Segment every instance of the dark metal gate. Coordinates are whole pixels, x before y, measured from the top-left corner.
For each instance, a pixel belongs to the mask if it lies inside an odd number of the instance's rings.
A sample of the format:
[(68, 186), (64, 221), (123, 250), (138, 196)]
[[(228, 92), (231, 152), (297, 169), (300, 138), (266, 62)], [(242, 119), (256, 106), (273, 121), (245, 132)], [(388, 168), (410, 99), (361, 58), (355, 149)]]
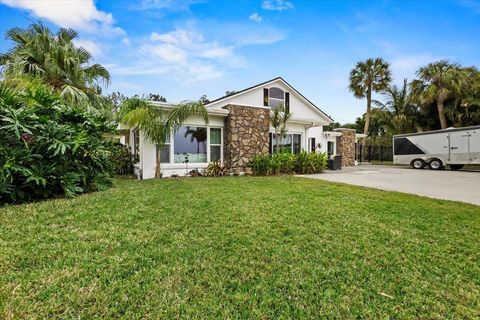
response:
[(391, 146), (367, 145), (365, 150), (363, 144), (357, 144), (357, 151), (356, 155), (357, 157), (357, 161), (361, 162), (366, 161), (366, 162), (377, 161), (393, 161), (393, 147)]

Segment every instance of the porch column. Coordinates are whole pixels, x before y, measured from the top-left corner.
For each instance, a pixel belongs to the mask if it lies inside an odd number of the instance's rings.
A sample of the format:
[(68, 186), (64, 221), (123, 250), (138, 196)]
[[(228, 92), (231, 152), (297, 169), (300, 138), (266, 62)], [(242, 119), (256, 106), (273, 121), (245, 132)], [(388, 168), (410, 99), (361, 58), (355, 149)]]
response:
[(336, 151), (337, 155), (342, 155), (342, 167), (349, 167), (355, 165), (355, 151), (356, 133), (355, 129), (342, 128), (338, 128), (333, 130), (342, 133), (342, 135), (336, 138), (336, 146), (337, 150)]
[(231, 112), (225, 120), (224, 141), (224, 156), (225, 164), (229, 169), (238, 168), (243, 169), (256, 154), (269, 154), (269, 120), (270, 114), (268, 109), (264, 108), (260, 108), (237, 105), (228, 105), (223, 107)]

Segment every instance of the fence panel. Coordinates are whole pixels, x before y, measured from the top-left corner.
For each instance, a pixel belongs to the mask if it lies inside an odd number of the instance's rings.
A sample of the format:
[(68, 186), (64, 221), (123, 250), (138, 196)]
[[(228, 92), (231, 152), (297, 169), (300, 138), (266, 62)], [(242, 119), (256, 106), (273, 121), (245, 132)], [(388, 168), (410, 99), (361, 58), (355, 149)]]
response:
[(393, 161), (393, 148), (390, 144), (390, 146), (370, 145), (366, 146), (365, 151), (362, 145), (358, 145), (357, 160), (360, 162), (365, 161), (369, 162), (374, 161)]

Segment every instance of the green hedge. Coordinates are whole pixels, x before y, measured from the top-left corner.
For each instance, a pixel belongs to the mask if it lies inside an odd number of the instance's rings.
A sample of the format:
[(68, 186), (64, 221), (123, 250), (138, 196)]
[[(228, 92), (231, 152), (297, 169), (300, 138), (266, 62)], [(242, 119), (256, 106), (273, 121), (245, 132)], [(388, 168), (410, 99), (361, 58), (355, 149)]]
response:
[(33, 84), (23, 89), (16, 89), (1, 83), (0, 91), (0, 203), (30, 201), (34, 199), (61, 196), (71, 197), (81, 193), (97, 190), (103, 190), (112, 186), (112, 180), (115, 169), (112, 159), (112, 144), (102, 139), (102, 133), (114, 131), (114, 125), (104, 117), (71, 107), (54, 92), (44, 85)]
[(254, 175), (264, 175), (297, 174), (321, 173), (327, 168), (327, 155), (324, 153), (318, 153), (314, 152), (310, 153), (304, 151), (296, 155), (289, 153), (281, 153), (270, 155), (258, 155), (253, 158), (249, 165), (251, 166)]

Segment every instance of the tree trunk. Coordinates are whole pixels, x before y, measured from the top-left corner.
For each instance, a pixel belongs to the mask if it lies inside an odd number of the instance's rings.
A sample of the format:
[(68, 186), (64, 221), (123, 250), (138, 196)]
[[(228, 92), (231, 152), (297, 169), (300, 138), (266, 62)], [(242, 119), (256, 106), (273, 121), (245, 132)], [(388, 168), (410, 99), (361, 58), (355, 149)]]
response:
[[(365, 117), (364, 134), (368, 136), (370, 122), (371, 112), (371, 87), (369, 87), (367, 91), (367, 109)], [(366, 150), (367, 144), (367, 137), (364, 137), (362, 141), (362, 147), (365, 151)]]
[(437, 99), (437, 106), (440, 122), (442, 130), (447, 128), (447, 123), (444, 106), (444, 101), (440, 99)]
[(156, 165), (155, 174), (155, 178), (161, 178), (161, 173), (160, 168), (161, 170), (160, 163), (160, 151), (159, 149), (156, 153)]

